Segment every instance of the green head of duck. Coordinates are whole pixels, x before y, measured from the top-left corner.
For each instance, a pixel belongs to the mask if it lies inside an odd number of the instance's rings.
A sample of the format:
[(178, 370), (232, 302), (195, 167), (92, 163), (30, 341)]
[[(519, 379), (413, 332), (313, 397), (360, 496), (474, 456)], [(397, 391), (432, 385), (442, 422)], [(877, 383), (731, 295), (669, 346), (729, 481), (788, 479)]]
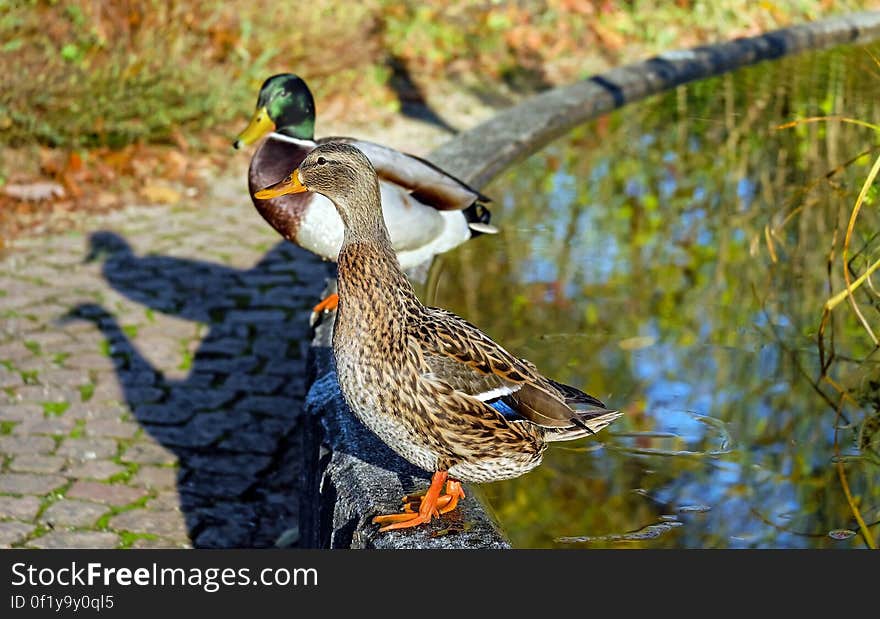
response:
[(265, 80), (260, 90), (255, 111), (248, 125), (238, 136), (232, 145), (237, 149), (254, 143), (268, 133), (273, 132), (303, 140), (310, 140), (314, 139), (315, 109), (313, 96), (305, 82), (297, 75), (286, 73), (272, 76)]

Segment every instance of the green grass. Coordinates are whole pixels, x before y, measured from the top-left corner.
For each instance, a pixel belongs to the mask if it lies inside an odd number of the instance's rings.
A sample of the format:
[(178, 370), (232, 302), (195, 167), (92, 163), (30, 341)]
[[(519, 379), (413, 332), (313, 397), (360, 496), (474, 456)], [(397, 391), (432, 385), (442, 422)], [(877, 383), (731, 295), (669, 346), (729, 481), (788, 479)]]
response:
[(306, 11), (298, 4), (253, 0), (208, 1), (199, 3), (167, 3), (156, 0), (131, 0), (122, 4), (81, 1), (22, 0), (0, 15), (0, 62), (17, 70), (0, 72), (0, 141), (9, 144), (40, 144), (65, 148), (118, 147), (141, 142), (172, 143), (183, 133), (196, 146), (203, 131), (235, 133), (224, 125), (241, 124), (254, 105), (258, 86), (269, 74), (291, 70), (303, 76), (315, 91), (319, 112), (330, 99), (357, 101), (357, 108), (340, 108), (344, 116), (363, 109), (396, 110), (398, 100), (392, 89), (392, 57), (420, 80), (460, 80), (467, 77), (484, 89), (505, 81), (513, 90), (575, 80), (599, 61), (617, 63), (673, 47), (696, 44), (869, 6), (867, 0), (830, 0), (822, 3), (788, 0), (760, 3), (743, 0), (671, 2), (653, 0), (570, 3), (513, 3), (376, 0), (370, 3), (342, 3), (331, 0), (313, 0)]
[(25, 547), (29, 542), (46, 534), (50, 532), (51, 528), (43, 524), (39, 524), (27, 537), (14, 545), (13, 547)]
[(21, 370), (20, 375), (24, 383), (29, 385), (38, 384), (39, 382), (39, 376), (37, 370), (27, 370), (22, 372)]
[(81, 401), (86, 402), (90, 400), (93, 396), (96, 386), (94, 382), (90, 382), (79, 386), (78, 389), (80, 393)]
[[(42, 516), (48, 507), (64, 497), (74, 483), (70, 481), (53, 493), (51, 492), (43, 497), (39, 508), (34, 520), (38, 521)], [(35, 531), (28, 537), (31, 539), (42, 534)]]
[(67, 437), (71, 438), (80, 438), (84, 437), (85, 433), (85, 427), (86, 423), (85, 420), (79, 419), (81, 420), (77, 420), (74, 426)]
[[(140, 0), (107, 4), (76, 0), (64, 3), (29, 0), (17, 3), (17, 10), (0, 13), (0, 58), (18, 70), (0, 74), (0, 140), (13, 144), (34, 142), (61, 147), (122, 146), (140, 141), (171, 142), (178, 131), (197, 132), (246, 115), (252, 110), (259, 84), (272, 71), (294, 67), (308, 77), (332, 80), (335, 74), (367, 64), (374, 55), (366, 38), (374, 36), (369, 10), (324, 0), (315, 0), (305, 12), (295, 5), (257, 0), (251, 2), (211, 0), (196, 4)], [(321, 43), (321, 33), (340, 43), (327, 53), (313, 53)]]
[(110, 484), (122, 482), (122, 483), (126, 483), (134, 477), (140, 469), (140, 465), (138, 463), (122, 461), (121, 454), (117, 454), (113, 459), (115, 463), (125, 468), (125, 470), (108, 478), (105, 482)]
[(118, 533), (121, 539), (120, 548), (124, 549), (129, 548), (137, 541), (142, 539), (149, 540), (156, 540), (160, 539), (158, 535), (147, 533), (135, 533), (127, 531), (119, 531)]
[(178, 369), (183, 370), (190, 370), (193, 365), (194, 357), (193, 353), (188, 350), (184, 349), (182, 352), (182, 358), (181, 362), (178, 366)]
[(61, 416), (70, 408), (71, 404), (65, 401), (57, 402), (46, 401), (42, 403), (43, 410), (45, 416)]
[(95, 529), (103, 531), (110, 531), (109, 522), (116, 515), (144, 507), (149, 500), (155, 497), (154, 493), (150, 494), (123, 506), (111, 506), (108, 512), (101, 516), (95, 524)]

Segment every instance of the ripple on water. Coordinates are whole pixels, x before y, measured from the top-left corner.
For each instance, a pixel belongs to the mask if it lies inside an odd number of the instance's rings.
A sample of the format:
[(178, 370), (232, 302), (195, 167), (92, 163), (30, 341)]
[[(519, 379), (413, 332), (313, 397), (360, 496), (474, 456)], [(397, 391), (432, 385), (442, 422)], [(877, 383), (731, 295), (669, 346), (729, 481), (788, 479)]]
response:
[(648, 525), (635, 531), (619, 534), (611, 534), (592, 536), (580, 536), (560, 537), (555, 540), (560, 543), (579, 543), (602, 542), (618, 542), (641, 541), (655, 539), (675, 528), (683, 526), (683, 523), (673, 520), (664, 520), (664, 521)]

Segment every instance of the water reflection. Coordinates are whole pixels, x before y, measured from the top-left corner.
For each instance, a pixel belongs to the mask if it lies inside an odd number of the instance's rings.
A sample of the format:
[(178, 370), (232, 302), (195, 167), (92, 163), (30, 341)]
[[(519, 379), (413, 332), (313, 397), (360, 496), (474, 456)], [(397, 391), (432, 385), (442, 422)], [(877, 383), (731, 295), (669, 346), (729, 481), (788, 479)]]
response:
[[(794, 118), (836, 113), (877, 122), (880, 85), (871, 56), (861, 47), (773, 62), (679, 89), (590, 123), (505, 174), (490, 189), (502, 234), (462, 246), (442, 259), (439, 277), (422, 296), (463, 315), (557, 379), (579, 385), (628, 414), (601, 438), (552, 447), (542, 467), (524, 477), (483, 487), (482, 491), (516, 546), (665, 547), (865, 547), (836, 470), (835, 433), (850, 488), (868, 525), (880, 519), (876, 425), (880, 380), (871, 342), (847, 308), (836, 310), (825, 340), (834, 353), (823, 376), (816, 338), (824, 301), (844, 286), (838, 260), (849, 213), (874, 157), (875, 135), (867, 128), (831, 122), (777, 129)], [(851, 247), (856, 275), (880, 255), (877, 209), (863, 208)], [(869, 321), (877, 322), (878, 295), (866, 288), (858, 296)], [(829, 254), (838, 259), (829, 276)]]

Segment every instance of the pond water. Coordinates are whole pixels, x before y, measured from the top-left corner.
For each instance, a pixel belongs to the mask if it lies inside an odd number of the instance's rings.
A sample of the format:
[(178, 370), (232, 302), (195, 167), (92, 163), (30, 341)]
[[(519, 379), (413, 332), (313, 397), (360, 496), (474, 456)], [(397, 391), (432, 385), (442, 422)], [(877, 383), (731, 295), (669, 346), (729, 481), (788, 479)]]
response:
[[(701, 548), (810, 547), (865, 548), (854, 512), (858, 511), (875, 538), (880, 537), (880, 370), (873, 342), (846, 301), (835, 308), (820, 338), (824, 302), (844, 287), (842, 254), (848, 221), (860, 189), (880, 151), (880, 141), (873, 129), (833, 120), (778, 127), (795, 119), (831, 114), (880, 122), (880, 69), (873, 59), (880, 48), (850, 47), (763, 64), (656, 96), (587, 124), (510, 169), (484, 191), (494, 198), (493, 220), (502, 233), (481, 238), (443, 256), (421, 298), (459, 313), (552, 377), (587, 390), (626, 415), (598, 437), (551, 445), (540, 468), (518, 479), (485, 485), (478, 490), (516, 547), (692, 547)], [(880, 224), (873, 189), (857, 218), (848, 248), (853, 279), (880, 257)], [(867, 323), (880, 332), (878, 292), (866, 284), (854, 294)]]

